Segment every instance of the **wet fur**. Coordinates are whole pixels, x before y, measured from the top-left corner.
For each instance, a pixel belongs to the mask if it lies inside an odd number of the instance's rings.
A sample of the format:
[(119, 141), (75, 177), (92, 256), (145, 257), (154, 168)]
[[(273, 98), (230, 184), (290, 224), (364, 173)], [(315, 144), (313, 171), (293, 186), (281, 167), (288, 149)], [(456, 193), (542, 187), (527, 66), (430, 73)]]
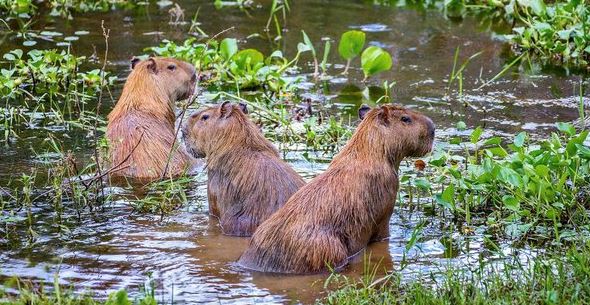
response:
[[(220, 106), (206, 109), (191, 116), (183, 133), (189, 151), (195, 156), (206, 157), (208, 176), (208, 196), (210, 213), (218, 217), (224, 234), (238, 236), (251, 236), (258, 226), (285, 203), (305, 182), (286, 162), (282, 161), (276, 148), (262, 134), (258, 127), (250, 121), (238, 105), (225, 103)], [(206, 115), (208, 119), (201, 119)]]
[[(187, 98), (193, 93), (196, 80), (195, 70), (193, 66), (184, 62), (167, 58), (151, 58), (145, 61), (133, 60), (133, 69), (126, 82), (119, 100), (114, 108), (108, 116), (108, 123), (106, 135), (109, 142), (109, 159), (111, 167), (115, 167), (111, 173), (111, 177), (128, 177), (151, 180), (162, 177), (175, 137), (175, 122), (174, 103), (179, 100)], [(184, 150), (184, 146), (180, 145), (172, 153), (168, 168), (167, 176), (175, 177), (180, 175), (196, 161)]]
[[(338, 268), (346, 265), (349, 257), (359, 252), (371, 242), (381, 240), (389, 236), (389, 223), (398, 189), (398, 170), (401, 160), (407, 156), (422, 156), (431, 150), (434, 133), (434, 125), (430, 119), (418, 113), (395, 106), (388, 105), (369, 111), (350, 141), (334, 159), (326, 171), (314, 179), (294, 194), (284, 206), (261, 225), (252, 237), (248, 248), (239, 260), (239, 264), (248, 269), (267, 272), (305, 274), (327, 271), (327, 266)], [(413, 123), (407, 124), (401, 121), (403, 116), (411, 118)], [(361, 108), (361, 112), (368, 110)]]

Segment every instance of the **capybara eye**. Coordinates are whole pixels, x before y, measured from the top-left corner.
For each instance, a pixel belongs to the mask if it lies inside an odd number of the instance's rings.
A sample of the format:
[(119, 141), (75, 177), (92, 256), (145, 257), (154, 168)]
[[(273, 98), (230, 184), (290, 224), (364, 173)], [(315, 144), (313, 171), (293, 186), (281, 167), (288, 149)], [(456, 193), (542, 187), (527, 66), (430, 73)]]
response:
[(208, 119), (209, 117), (209, 115), (203, 115), (201, 118), (202, 121), (204, 121)]
[(169, 66), (167, 67), (170, 71), (174, 71), (176, 68), (177, 67), (173, 64), (169, 64), (171, 65), (167, 65)]
[(412, 122), (411, 118), (407, 116), (402, 116), (401, 119), (401, 121), (408, 124)]

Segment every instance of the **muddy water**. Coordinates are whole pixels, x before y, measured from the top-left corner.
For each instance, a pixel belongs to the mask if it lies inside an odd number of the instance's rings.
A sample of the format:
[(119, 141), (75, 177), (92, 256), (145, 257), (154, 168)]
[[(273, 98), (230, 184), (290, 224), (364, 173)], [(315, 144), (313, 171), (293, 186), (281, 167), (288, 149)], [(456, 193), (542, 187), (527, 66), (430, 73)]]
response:
[[(352, 112), (362, 102), (370, 103), (382, 93), (378, 87), (384, 80), (395, 80), (394, 95), (397, 101), (422, 111), (433, 118), (437, 125), (439, 139), (454, 132), (456, 122), (463, 119), (468, 126), (485, 125), (491, 132), (507, 136), (524, 129), (542, 138), (556, 121), (570, 121), (577, 118), (577, 98), (572, 88), (583, 76), (533, 63), (532, 70), (526, 67), (511, 69), (505, 77), (482, 89), (477, 89), (482, 83), (490, 79), (512, 60), (506, 45), (494, 37), (505, 30), (500, 26), (490, 30), (480, 18), (467, 18), (461, 21), (452, 21), (435, 12), (383, 7), (351, 1), (299, 0), (291, 4), (284, 40), (277, 46), (267, 39), (264, 30), (270, 5), (265, 1), (260, 7), (246, 13), (234, 8), (215, 9), (210, 1), (179, 1), (188, 22), (200, 6), (200, 28), (211, 35), (232, 27), (224, 36), (241, 38), (241, 46), (258, 48), (268, 55), (276, 46), (292, 57), (301, 38), (300, 30), (305, 30), (315, 42), (323, 38), (337, 39), (340, 34), (349, 29), (366, 30), (369, 43), (386, 48), (394, 57), (394, 68), (365, 84), (361, 83), (362, 73), (354, 68), (348, 81), (338, 75), (342, 61), (333, 53), (329, 60), (334, 78), (321, 84), (307, 86), (302, 94), (339, 112)], [(179, 211), (166, 218), (137, 216), (122, 198), (76, 224), (74, 214), (67, 217), (73, 226), (59, 235), (51, 225), (53, 214), (48, 204), (34, 207), (40, 237), (32, 248), (8, 246), (8, 241), (0, 236), (0, 277), (15, 275), (50, 281), (57, 271), (63, 283), (75, 283), (78, 290), (93, 289), (101, 295), (120, 288), (142, 286), (149, 276), (158, 282), (158, 294), (163, 300), (177, 304), (211, 303), (215, 304), (292, 303), (310, 303), (321, 296), (326, 275), (303, 276), (280, 276), (244, 271), (234, 264), (246, 245), (247, 239), (222, 236), (215, 220), (207, 215), (205, 175), (198, 175), (189, 191), (189, 203)], [(143, 48), (156, 45), (164, 38), (178, 41), (187, 38), (188, 25), (169, 25), (168, 7), (161, 8), (153, 3), (148, 7), (134, 10), (74, 15), (71, 21), (53, 17), (39, 17), (32, 28), (62, 32), (64, 36), (39, 41), (35, 48), (55, 47), (63, 38), (81, 30), (89, 31), (70, 46), (74, 54), (91, 56), (104, 52), (100, 27), (101, 19), (110, 30), (109, 69), (124, 78), (128, 72), (129, 58), (143, 53)], [(401, 273), (409, 277), (436, 271), (442, 267), (459, 262), (474, 261), (487, 252), (477, 237), (460, 249), (446, 248), (440, 240), (444, 234), (432, 219), (416, 248), (408, 253), (409, 264)], [(366, 254), (360, 254), (343, 273), (354, 276), (362, 274), (365, 260), (386, 270), (399, 269), (408, 239), (417, 223), (429, 217), (400, 208), (391, 221), (391, 240), (370, 245)], [(15, 143), (0, 149), (0, 181), (4, 184), (42, 162), (30, 149), (41, 147), (48, 132), (46, 128), (31, 128)], [(464, 73), (465, 87), (463, 98), (443, 99), (457, 46), (461, 49), (459, 63), (478, 51), (484, 52), (472, 61)], [(83, 159), (91, 154), (86, 132), (51, 129), (65, 145)], [(290, 153), (286, 159), (308, 179), (325, 169), (326, 164), (309, 162), (299, 153)], [(9, 34), (0, 48), (4, 51), (20, 46), (22, 41)], [(112, 108), (114, 101), (106, 101), (104, 112)], [(113, 187), (112, 193), (127, 192)]]

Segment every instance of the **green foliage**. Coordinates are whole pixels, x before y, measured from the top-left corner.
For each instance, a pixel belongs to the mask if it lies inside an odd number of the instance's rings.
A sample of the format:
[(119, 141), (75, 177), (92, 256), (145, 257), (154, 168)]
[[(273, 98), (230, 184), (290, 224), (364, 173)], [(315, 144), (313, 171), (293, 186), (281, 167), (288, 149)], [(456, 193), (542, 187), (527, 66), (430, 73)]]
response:
[(505, 36), (523, 51), (529, 51), (538, 55), (542, 58), (580, 66), (587, 66), (590, 59), (590, 37), (588, 33), (590, 22), (590, 8), (584, 1), (576, 0), (570, 0), (562, 2), (558, 2), (546, 7), (542, 0), (524, 1), (528, 6), (519, 10), (518, 6), (514, 4), (512, 9), (523, 21), (523, 26), (513, 27), (513, 34)]
[(389, 70), (392, 66), (392, 59), (389, 53), (388, 53), (381, 48), (376, 46), (371, 46), (364, 50), (361, 56), (361, 60), (362, 68), (364, 72), (366, 78), (371, 76), (377, 73)]
[[(52, 289), (46, 289), (43, 284), (35, 285), (29, 282), (15, 278), (7, 280), (4, 285), (4, 289), (0, 286), (0, 305), (27, 305), (31, 304), (42, 305), (155, 305), (159, 304), (154, 297), (153, 290), (146, 290), (136, 298), (130, 298), (126, 290), (123, 289), (115, 292), (110, 293), (106, 301), (102, 301), (95, 298), (90, 293), (80, 294), (74, 294), (71, 289), (59, 284), (58, 278), (56, 275)], [(18, 293), (15, 295), (7, 293), (14, 288)]]
[[(451, 269), (440, 274), (409, 281), (405, 281), (396, 273), (377, 280), (374, 275), (365, 276), (361, 281), (354, 281), (342, 275), (332, 275), (324, 286), (337, 284), (338, 289), (330, 292), (324, 299), (318, 300), (315, 304), (336, 304), (340, 305), (355, 304), (430, 304), (485, 305), (520, 304), (532, 304), (579, 305), (586, 304), (590, 296), (590, 244), (572, 248), (564, 253), (546, 256), (534, 257), (524, 266), (519, 262), (505, 262), (498, 267), (482, 265), (471, 270)], [(431, 282), (436, 278), (436, 283)]]
[(271, 91), (277, 93), (292, 90), (292, 86), (297, 82), (298, 78), (287, 78), (285, 72), (289, 68), (294, 66), (299, 57), (299, 53), (294, 60), (287, 60), (280, 51), (276, 51), (266, 58), (260, 51), (253, 49), (239, 50), (236, 39), (227, 38), (219, 42), (215, 40), (210, 40), (206, 42), (200, 42), (195, 38), (190, 38), (180, 44), (170, 41), (164, 41), (159, 47), (152, 47), (145, 50), (161, 56), (175, 57), (193, 63), (200, 73), (210, 76), (202, 85), (214, 87), (225, 87), (229, 86), (240, 89), (258, 89), (262, 87), (267, 88)]
[[(475, 145), (476, 149), (471, 156), (466, 149), (467, 158), (451, 153), (436, 152), (429, 163), (435, 168), (434, 183), (443, 184), (445, 189), (434, 197), (437, 203), (460, 219), (468, 219), (468, 213), (478, 214), (494, 227), (503, 228), (504, 232), (498, 234), (514, 238), (522, 238), (533, 233), (539, 238), (547, 238), (562, 239), (558, 230), (569, 231), (574, 230), (588, 222), (586, 210), (588, 206), (580, 202), (579, 194), (590, 182), (590, 149), (583, 144), (588, 135), (588, 130), (577, 134), (573, 126), (567, 123), (556, 124), (560, 132), (552, 134), (550, 138), (537, 144), (527, 144), (527, 134), (521, 131), (510, 144), (503, 144), (502, 138), (494, 137), (485, 140), (481, 139), (482, 129), (478, 128), (473, 131), (468, 144), (453, 140), (463, 146)], [(457, 164), (456, 160), (465, 160)]]
[(78, 68), (86, 61), (86, 57), (77, 57), (64, 50), (30, 50), (25, 57), (22, 50), (16, 49), (4, 54), (2, 58), (10, 64), (8, 69), (0, 69), (0, 93), (3, 99), (33, 98), (37, 101), (42, 100), (53, 100), (59, 98), (67, 98), (71, 94), (81, 93), (87, 95), (93, 95), (103, 87), (114, 83), (116, 77), (107, 75), (102, 83), (99, 69), (83, 72)]
[(31, 124), (35, 120), (37, 125), (73, 126), (85, 128), (93, 124), (88, 119), (95, 116), (85, 108), (88, 102), (96, 99), (102, 89), (114, 84), (116, 77), (97, 69), (83, 71), (80, 67), (87, 65), (86, 57), (78, 57), (64, 50), (31, 50), (26, 53), (19, 49), (15, 49), (3, 54), (2, 58), (7, 65), (0, 69), (0, 98), (4, 105), (0, 115), (3, 119), (0, 129), (3, 135), (0, 140), (7, 142), (14, 138), (18, 137), (19, 126), (25, 123)]
[(350, 60), (360, 55), (362, 51), (365, 44), (365, 33), (361, 31), (352, 30), (342, 34), (338, 47), (338, 51), (341, 57), (346, 60)]
[(74, 12), (85, 12), (106, 11), (117, 8), (126, 9), (136, 7), (137, 5), (150, 3), (146, 1), (126, 0), (56, 0), (39, 2), (35, 5), (36, 2), (29, 0), (0, 0), (0, 14), (7, 14), (13, 16), (17, 16), (21, 18), (30, 18), (31, 15), (37, 13), (38, 9), (38, 6), (44, 6), (50, 9), (50, 15), (55, 16), (59, 16), (71, 19)]

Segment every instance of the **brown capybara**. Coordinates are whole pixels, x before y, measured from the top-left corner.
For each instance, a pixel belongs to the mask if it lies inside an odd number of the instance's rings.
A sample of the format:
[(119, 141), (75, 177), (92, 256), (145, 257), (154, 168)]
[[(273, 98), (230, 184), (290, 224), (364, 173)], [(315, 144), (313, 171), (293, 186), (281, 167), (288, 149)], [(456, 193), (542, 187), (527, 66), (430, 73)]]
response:
[(362, 121), (351, 139), (331, 163), (326, 171), (312, 180), (293, 195), (286, 204), (261, 225), (254, 234), (247, 249), (239, 260), (239, 264), (248, 269), (266, 272), (303, 274), (322, 272), (332, 268), (340, 268), (347, 264), (349, 258), (365, 248), (370, 242), (381, 240), (389, 236), (389, 223), (398, 189), (398, 170), (401, 160), (407, 156), (422, 156), (431, 151), (434, 135), (434, 125), (429, 118), (417, 112), (391, 105), (386, 105), (372, 110), (365, 106), (358, 111)]
[(195, 161), (185, 150), (182, 145), (175, 144), (175, 102), (189, 97), (193, 94), (196, 83), (196, 77), (195, 68), (189, 63), (169, 58), (163, 58), (151, 57), (146, 60), (132, 59), (132, 70), (124, 86), (121, 96), (113, 110), (108, 114), (107, 138), (109, 142), (109, 160), (111, 164), (111, 176), (118, 176), (152, 180), (162, 177), (167, 166), (166, 176), (173, 177), (180, 175), (190, 167)]
[(192, 115), (189, 119), (183, 131), (183, 136), (189, 152), (198, 158), (206, 158), (206, 165), (208, 173), (208, 196), (210, 213), (219, 218), (224, 234), (236, 236), (251, 236), (258, 226), (285, 203), (289, 197), (306, 183), (290, 166), (280, 159), (277, 149), (263, 135), (257, 126), (246, 116), (247, 110), (245, 104), (235, 105), (229, 102), (225, 102), (218, 106), (205, 109)]

